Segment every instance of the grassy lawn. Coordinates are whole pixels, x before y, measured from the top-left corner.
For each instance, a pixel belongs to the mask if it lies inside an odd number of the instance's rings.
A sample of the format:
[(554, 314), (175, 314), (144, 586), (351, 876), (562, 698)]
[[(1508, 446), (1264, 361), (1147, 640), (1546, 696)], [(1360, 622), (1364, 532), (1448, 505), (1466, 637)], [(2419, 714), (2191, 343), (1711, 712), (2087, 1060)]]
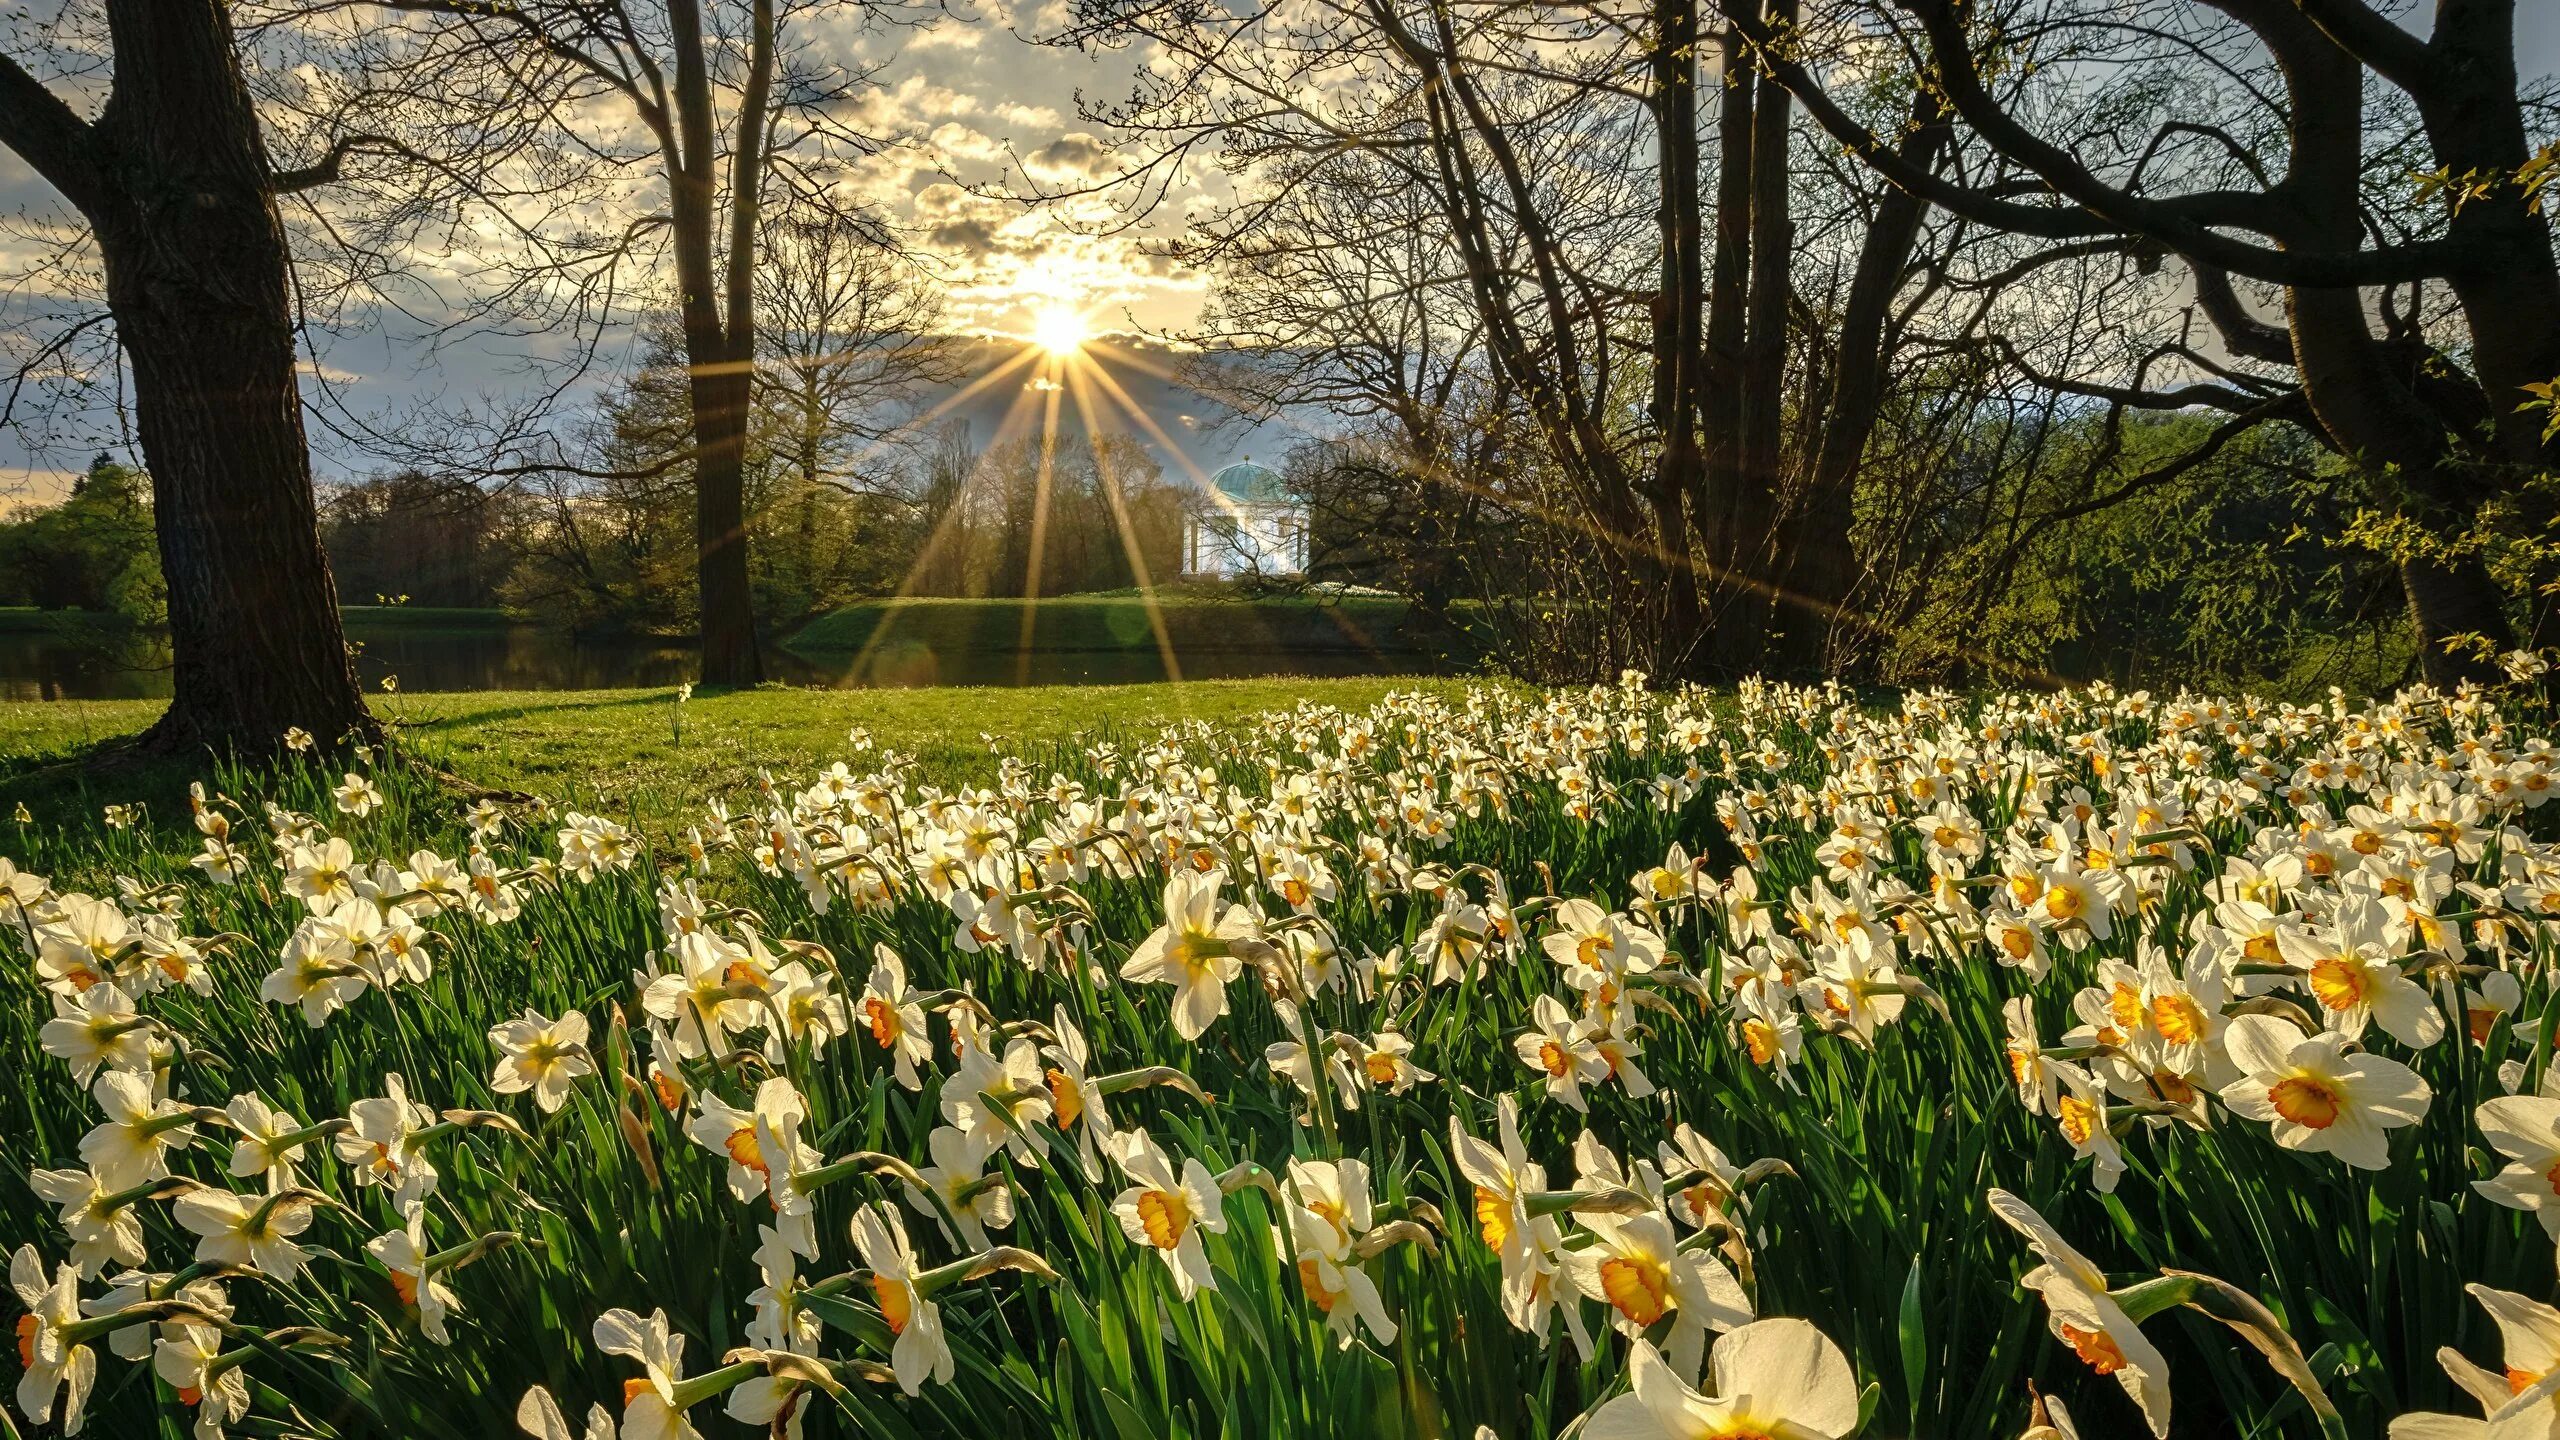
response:
[[(1046, 651), (1152, 651), (1159, 645), (1153, 622), (1159, 616), (1178, 655), (1231, 650), (1411, 654), (1425, 643), (1406, 629), (1408, 606), (1401, 598), (1366, 596), (1236, 598), (1175, 592), (1149, 598), (1133, 593), (1057, 597), (1031, 602), (1034, 644)], [(822, 615), (787, 638), (789, 649), (814, 657), (917, 646), (940, 653), (1013, 652), (1020, 644), (1026, 602), (1016, 599), (915, 598), (865, 602)]]
[[(922, 777), (941, 784), (992, 779), (995, 766), (982, 732), (1018, 751), (1085, 737), (1145, 738), (1163, 723), (1186, 718), (1221, 722), (1310, 700), (1358, 709), (1399, 688), (1453, 688), (1457, 682), (1384, 676), (1352, 678), (1288, 678), (1144, 685), (827, 691), (770, 689), (701, 696), (683, 705), (683, 738), (677, 742), (673, 690), (408, 694), (377, 699), (376, 709), (398, 725), (413, 754), (476, 784), (536, 792), (563, 804), (602, 805), (655, 821), (693, 810), (704, 798), (750, 786), (761, 768), (783, 781), (803, 779), (814, 766), (851, 755), (847, 731), (862, 726), (879, 745), (917, 756)], [(181, 816), (186, 766), (98, 779), (67, 763), (102, 741), (137, 733), (158, 714), (161, 701), (0, 703), (0, 808), (20, 801), (60, 814), (141, 798), (165, 819)]]

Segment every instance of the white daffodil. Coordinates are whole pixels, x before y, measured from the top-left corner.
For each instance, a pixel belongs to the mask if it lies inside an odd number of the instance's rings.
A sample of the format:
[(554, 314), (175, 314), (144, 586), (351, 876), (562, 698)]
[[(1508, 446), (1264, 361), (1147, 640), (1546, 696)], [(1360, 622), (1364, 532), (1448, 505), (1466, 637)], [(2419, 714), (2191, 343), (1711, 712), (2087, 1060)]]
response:
[(1716, 1338), (1708, 1360), (1705, 1393), (1692, 1388), (1651, 1344), (1637, 1340), (1629, 1360), (1630, 1391), (1601, 1405), (1580, 1431), (1589, 1440), (1839, 1440), (1857, 1430), (1860, 1409), (1858, 1380), (1842, 1352), (1813, 1325), (1800, 1319), (1780, 1318), (1751, 1322)]
[(932, 1052), (923, 1006), (910, 998), (903, 960), (885, 944), (875, 946), (875, 963), (857, 1010), (874, 1043), (887, 1053), (897, 1083), (910, 1091), (921, 1088), (919, 1066), (929, 1064)]
[(949, 1242), (976, 1251), (987, 1247), (986, 1227), (1008, 1228), (1015, 1212), (1012, 1190), (1001, 1173), (990, 1175), (984, 1166), (996, 1151), (956, 1126), (941, 1126), (928, 1135), (928, 1150), (932, 1163), (917, 1171), (930, 1193), (907, 1183), (904, 1190), (911, 1207), (935, 1221)]
[(1294, 1264), (1305, 1297), (1324, 1315), (1326, 1326), (1339, 1348), (1349, 1348), (1363, 1326), (1380, 1345), (1392, 1343), (1399, 1329), (1388, 1315), (1376, 1284), (1364, 1272), (1348, 1238), (1329, 1216), (1293, 1204), (1287, 1208), (1285, 1232), (1274, 1229), (1284, 1259)]
[(367, 1243), (366, 1250), (383, 1269), (403, 1303), (418, 1311), (422, 1332), (438, 1344), (450, 1343), (444, 1317), (460, 1307), (459, 1296), (436, 1275), (430, 1263), (433, 1257), (424, 1235), (424, 1208), (411, 1212), (403, 1228), (378, 1235)]
[(902, 1222), (887, 1205), (875, 1204), (858, 1211), (853, 1226), (854, 1241), (870, 1274), (870, 1283), (883, 1320), (893, 1337), (891, 1368), (902, 1391), (911, 1396), (919, 1393), (926, 1378), (948, 1385), (957, 1365), (945, 1339), (936, 1305), (916, 1286), (920, 1273)]
[(380, 1185), (392, 1191), (395, 1205), (404, 1212), (424, 1201), (440, 1178), (419, 1133), (436, 1123), (433, 1110), (408, 1098), (403, 1076), (391, 1072), (385, 1076), (385, 1096), (356, 1101), (348, 1111), (349, 1127), (332, 1138), (334, 1151), (360, 1186)]
[(111, 1263), (124, 1268), (141, 1267), (148, 1257), (140, 1211), (132, 1196), (108, 1191), (91, 1171), (38, 1169), (29, 1173), (28, 1184), (39, 1198), (58, 1207), (59, 1221), (73, 1243), (70, 1257), (86, 1277), (94, 1279)]
[(1731, 1331), (1753, 1319), (1751, 1298), (1719, 1260), (1701, 1250), (1681, 1250), (1669, 1222), (1656, 1213), (1631, 1215), (1590, 1215), (1584, 1222), (1598, 1243), (1566, 1253), (1567, 1270), (1583, 1295), (1611, 1306), (1613, 1325), (1631, 1337), (1641, 1338), (1649, 1328), (1668, 1318), (1672, 1324), (1663, 1346), (1675, 1372), (1696, 1376), (1710, 1332)]
[(674, 1333), (662, 1308), (644, 1319), (631, 1311), (618, 1308), (607, 1311), (593, 1323), (593, 1340), (601, 1351), (639, 1361), (645, 1371), (642, 1379), (626, 1382), (624, 1409), (619, 1427), (619, 1440), (701, 1440), (676, 1403), (683, 1378), (682, 1355), (687, 1337)]
[(75, 1084), (86, 1087), (101, 1067), (146, 1074), (152, 1069), (152, 1022), (138, 1015), (133, 1000), (113, 982), (101, 982), (87, 987), (74, 997), (55, 994), (52, 998), (56, 1018), (41, 1026), (38, 1039), (44, 1051), (68, 1064)]
[(1133, 1183), (1114, 1199), (1112, 1209), (1125, 1235), (1134, 1243), (1150, 1247), (1163, 1259), (1180, 1298), (1187, 1301), (1202, 1289), (1218, 1289), (1202, 1237), (1203, 1233), (1223, 1233), (1227, 1226), (1220, 1189), (1204, 1164), (1196, 1156), (1186, 1157), (1180, 1172), (1146, 1132), (1132, 1129), (1113, 1137), (1111, 1157)]
[(2005, 1190), (1993, 1189), (1987, 1198), (1994, 1213), (2028, 1238), (2031, 1248), (2046, 1262), (2021, 1277), (2021, 1286), (2040, 1294), (2046, 1302), (2050, 1330), (2098, 1374), (2113, 1376), (2135, 1402), (2155, 1437), (2168, 1436), (2171, 1404), (2166, 1360), (2108, 1292), (2104, 1273), (2072, 1247), (2033, 1207)]
[(2388, 921), (2381, 903), (2360, 898), (2340, 905), (2326, 926), (2288, 925), (2278, 930), (2278, 944), (2286, 963), (2303, 973), (2302, 983), (2318, 1006), (2327, 1028), (2350, 1039), (2361, 1037), (2370, 1022), (2403, 1044), (2418, 1049), (2434, 1044), (2445, 1032), (2445, 1018), (2425, 988), (2403, 973), (2385, 937)]
[(154, 1372), (177, 1393), (182, 1403), (193, 1406), (198, 1414), (192, 1430), (195, 1440), (220, 1440), (228, 1426), (248, 1414), (252, 1390), (235, 1354), (222, 1349), (223, 1331), (208, 1324), (179, 1324), (162, 1327), (166, 1333), (153, 1344)]
[(1516, 1038), (1512, 1046), (1524, 1065), (1542, 1074), (1548, 1095), (1579, 1113), (1588, 1111), (1581, 1087), (1607, 1079), (1611, 1065), (1586, 1033), (1580, 1021), (1553, 996), (1541, 994), (1532, 1005), (1530, 1031)]
[(2483, 1137), (2510, 1162), (2496, 1176), (2471, 1183), (2478, 1192), (2502, 1206), (2533, 1212), (2549, 1237), (2560, 1241), (2560, 1098), (2537, 1095), (2495, 1097), (2482, 1103), (2475, 1112), (2475, 1122)]
[(29, 1420), (42, 1426), (52, 1418), (57, 1391), (61, 1396), (61, 1430), (66, 1436), (78, 1434), (83, 1425), (85, 1404), (96, 1377), (96, 1353), (87, 1346), (71, 1342), (62, 1332), (82, 1319), (78, 1296), (79, 1268), (65, 1262), (48, 1282), (41, 1258), (32, 1244), (21, 1246), (11, 1257), (11, 1283), (25, 1311), (17, 1320), (17, 1352), (22, 1372), (14, 1392), (18, 1407)]
[(490, 1082), (492, 1091), (499, 1094), (532, 1093), (537, 1109), (545, 1114), (555, 1113), (566, 1101), (575, 1081), (596, 1074), (594, 1062), (586, 1047), (590, 1031), (587, 1016), (574, 1010), (553, 1021), (528, 1008), (520, 1018), (500, 1023), (488, 1032), (490, 1041), (501, 1053)]
[(2406, 1065), (2372, 1053), (2347, 1053), (2345, 1036), (2332, 1031), (2305, 1037), (2295, 1025), (2273, 1015), (2245, 1014), (2232, 1019), (2226, 1031), (2226, 1052), (2243, 1077), (2221, 1090), (2222, 1101), (2243, 1118), (2271, 1122), (2273, 1139), (2284, 1148), (2335, 1155), (2350, 1167), (2381, 1169), (2389, 1164), (2387, 1131), (2421, 1121), (2433, 1095), (2427, 1083)]
[(106, 1070), (97, 1075), (91, 1091), (105, 1118), (78, 1143), (81, 1158), (107, 1188), (121, 1190), (168, 1175), (167, 1151), (188, 1147), (195, 1135), (194, 1111), (174, 1101), (156, 1098), (149, 1079), (121, 1070)]
[(313, 1203), (303, 1192), (285, 1191), (272, 1195), (243, 1195), (204, 1186), (177, 1197), (171, 1215), (183, 1227), (200, 1237), (194, 1256), (197, 1264), (238, 1266), (253, 1269), (280, 1283), (290, 1283), (301, 1273), (310, 1253), (292, 1239), (311, 1226)]
[(1164, 984), (1174, 987), (1172, 1015), (1174, 1030), (1186, 1041), (1196, 1041), (1227, 1008), (1226, 986), (1240, 974), (1243, 966), (1233, 942), (1257, 936), (1258, 926), (1242, 905), (1221, 905), (1224, 870), (1212, 869), (1204, 873), (1177, 872), (1168, 880), (1164, 895), (1166, 922), (1141, 941), (1121, 968), (1119, 977), (1128, 982)]

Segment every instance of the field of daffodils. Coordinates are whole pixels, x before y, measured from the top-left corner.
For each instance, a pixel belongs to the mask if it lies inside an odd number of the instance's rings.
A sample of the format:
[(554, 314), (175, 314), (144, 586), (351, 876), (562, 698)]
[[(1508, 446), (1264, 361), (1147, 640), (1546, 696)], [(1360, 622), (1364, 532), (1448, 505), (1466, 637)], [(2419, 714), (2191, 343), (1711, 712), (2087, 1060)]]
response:
[(614, 1438), (619, 1436), (1723, 1438), (2560, 1436), (2560, 1071), (2550, 1063), (2560, 896), (2560, 754), (2533, 728), (2540, 702), (2418, 690), (2366, 705), (2116, 693), (1873, 697), (1773, 687), (1663, 693), (1636, 678), (1583, 692), (1487, 688), (1001, 759), (991, 788), (939, 789), (859, 734), (823, 773), (774, 776), (677, 830), (514, 796), (460, 804), (412, 770), (313, 745), (283, 773), (207, 775), (191, 815), (0, 819), (0, 1321), (15, 1331), (6, 1435)]

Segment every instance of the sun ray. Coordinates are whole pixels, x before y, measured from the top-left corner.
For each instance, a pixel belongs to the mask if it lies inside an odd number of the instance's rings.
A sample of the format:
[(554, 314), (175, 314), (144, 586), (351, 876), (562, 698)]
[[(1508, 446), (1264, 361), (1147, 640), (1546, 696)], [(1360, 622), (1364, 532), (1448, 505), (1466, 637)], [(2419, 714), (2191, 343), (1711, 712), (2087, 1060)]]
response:
[(1098, 442), (1097, 416), (1085, 374), (1092, 366), (1075, 366), (1068, 373), (1070, 392), (1085, 426), (1089, 444), (1094, 446), (1097, 476), (1103, 487), (1157, 645), (1167, 681), (1173, 685), (1177, 714), (1187, 716), (1189, 710), (1183, 696), (1180, 667), (1139, 537), (1127, 512), (1126, 499), (1118, 477), (1110, 472)]

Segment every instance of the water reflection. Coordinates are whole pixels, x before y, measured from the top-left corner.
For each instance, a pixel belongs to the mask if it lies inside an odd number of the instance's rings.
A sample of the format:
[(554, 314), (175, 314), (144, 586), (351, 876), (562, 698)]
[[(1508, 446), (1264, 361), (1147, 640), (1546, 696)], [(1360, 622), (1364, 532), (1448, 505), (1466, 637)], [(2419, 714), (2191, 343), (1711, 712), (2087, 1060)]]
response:
[[(559, 690), (664, 687), (691, 679), (697, 670), (690, 643), (649, 637), (585, 638), (532, 626), (430, 627), (372, 622), (350, 615), (347, 632), (358, 649), (357, 669), (368, 691), (395, 675), (402, 691)], [(866, 657), (807, 657), (777, 646), (767, 651), (768, 672), (783, 683), (841, 688), (1145, 683), (1171, 679), (1156, 651), (945, 651), (912, 641), (884, 645)], [(0, 631), (0, 700), (160, 698), (171, 692), (166, 638), (104, 627), (77, 626), (60, 631)], [(1243, 647), (1176, 655), (1181, 679), (1288, 675), (1337, 676), (1422, 670), (1429, 662), (1421, 656)]]

